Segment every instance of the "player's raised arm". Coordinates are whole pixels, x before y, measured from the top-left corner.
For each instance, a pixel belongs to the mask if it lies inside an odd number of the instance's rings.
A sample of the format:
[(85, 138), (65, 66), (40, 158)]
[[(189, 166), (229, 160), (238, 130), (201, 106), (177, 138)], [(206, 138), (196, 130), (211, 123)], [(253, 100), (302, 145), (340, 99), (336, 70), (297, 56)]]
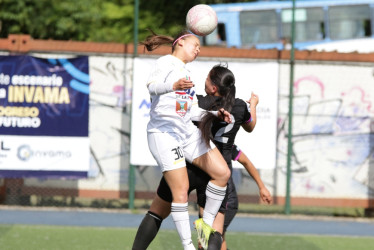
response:
[(248, 132), (252, 132), (254, 129), (256, 125), (257, 120), (256, 111), (257, 103), (258, 105), (259, 101), (258, 95), (257, 95), (252, 92), (250, 100), (246, 102), (250, 105), (251, 120), (249, 122), (242, 125), (243, 129)]
[(242, 152), (238, 160), (245, 168), (255, 181), (259, 189), (259, 193), (261, 198), (263, 202), (265, 202), (269, 204), (272, 202), (272, 198), (270, 193), (262, 181), (262, 180), (257, 170), (253, 164), (246, 155)]

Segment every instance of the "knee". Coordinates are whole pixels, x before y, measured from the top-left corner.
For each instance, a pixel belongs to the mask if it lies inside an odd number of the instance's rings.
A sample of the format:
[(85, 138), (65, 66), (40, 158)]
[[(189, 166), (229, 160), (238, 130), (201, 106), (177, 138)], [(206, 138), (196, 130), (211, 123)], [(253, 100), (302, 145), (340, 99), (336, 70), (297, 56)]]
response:
[(188, 190), (189, 186), (187, 185), (188, 186), (183, 186), (178, 188), (178, 190), (172, 191), (173, 198), (173, 202), (182, 203), (184, 203), (188, 201)]
[(231, 172), (227, 165), (225, 167), (223, 164), (219, 171), (215, 172), (215, 174), (213, 175), (209, 175), (216, 181), (215, 183), (221, 186), (222, 185), (226, 185), (231, 175)]
[(173, 195), (173, 202), (180, 203), (186, 203), (188, 200), (188, 196), (187, 192), (181, 193), (183, 192), (179, 193), (180, 192), (176, 193), (177, 194)]
[(225, 167), (222, 172), (221, 177), (222, 181), (226, 182), (227, 183), (231, 175), (231, 172), (229, 168), (227, 167)]

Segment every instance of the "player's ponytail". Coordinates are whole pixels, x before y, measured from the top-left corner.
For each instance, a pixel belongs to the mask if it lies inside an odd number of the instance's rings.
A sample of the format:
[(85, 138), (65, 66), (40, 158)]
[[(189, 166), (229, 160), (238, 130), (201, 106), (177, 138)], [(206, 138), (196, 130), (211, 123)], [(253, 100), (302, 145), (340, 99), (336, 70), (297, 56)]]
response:
[(174, 39), (173, 38), (169, 36), (161, 35), (156, 34), (153, 30), (149, 29), (148, 29), (152, 34), (146, 37), (146, 39), (142, 42), (140, 42), (141, 45), (145, 45), (144, 46), (147, 50), (148, 51), (152, 51), (156, 49), (162, 45), (169, 44), (171, 44), (172, 43)]
[[(217, 86), (217, 91), (220, 97), (216, 102), (212, 104), (209, 110), (217, 111), (221, 108), (223, 108), (230, 113), (235, 102), (235, 95), (236, 91), (235, 84), (235, 78), (232, 72), (228, 69), (226, 65), (219, 64), (213, 67), (209, 73), (209, 77), (213, 85)], [(218, 121), (217, 117), (210, 113), (207, 113), (202, 119), (199, 125), (199, 127), (202, 133), (202, 136), (206, 144), (209, 145), (209, 140), (213, 139), (211, 135), (211, 129), (213, 121)]]

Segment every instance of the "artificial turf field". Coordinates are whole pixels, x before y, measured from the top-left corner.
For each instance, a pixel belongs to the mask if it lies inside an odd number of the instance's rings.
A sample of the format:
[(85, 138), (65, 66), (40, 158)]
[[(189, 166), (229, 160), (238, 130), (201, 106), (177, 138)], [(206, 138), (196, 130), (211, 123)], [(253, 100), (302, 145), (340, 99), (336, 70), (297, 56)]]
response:
[[(3, 250), (57, 250), (61, 249), (72, 250), (76, 249), (83, 250), (96, 250), (113, 249), (130, 250), (136, 232), (136, 228), (115, 228), (51, 226), (15, 225), (0, 225), (0, 249)], [(374, 237), (356, 237), (296, 235), (272, 235), (240, 233), (228, 232), (227, 237), (228, 246), (230, 250), (295, 250), (374, 250)], [(176, 231), (163, 230), (161, 229), (157, 237), (152, 243), (148, 250), (165, 250), (182, 249), (179, 237)], [(196, 244), (196, 233), (193, 231), (193, 238)]]

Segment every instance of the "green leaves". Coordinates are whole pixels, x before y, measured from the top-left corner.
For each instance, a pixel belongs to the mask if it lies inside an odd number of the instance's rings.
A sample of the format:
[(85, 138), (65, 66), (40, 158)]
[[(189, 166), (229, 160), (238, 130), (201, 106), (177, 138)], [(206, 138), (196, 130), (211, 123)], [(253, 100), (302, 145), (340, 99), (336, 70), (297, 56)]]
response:
[[(16, 0), (0, 0), (0, 37), (5, 38), (10, 34), (28, 34), (35, 39), (73, 40), (80, 41), (112, 42), (123, 43), (132, 43), (134, 34), (133, 30), (134, 24), (134, 4), (135, 0)], [(207, 0), (203, 1), (193, 0), (139, 0), (139, 20), (138, 24), (139, 32), (139, 40), (143, 40), (150, 33), (146, 30), (149, 28), (160, 34), (173, 36), (185, 28), (185, 15), (192, 6), (202, 3), (210, 4), (214, 3), (231, 2), (234, 1), (214, 0)]]

